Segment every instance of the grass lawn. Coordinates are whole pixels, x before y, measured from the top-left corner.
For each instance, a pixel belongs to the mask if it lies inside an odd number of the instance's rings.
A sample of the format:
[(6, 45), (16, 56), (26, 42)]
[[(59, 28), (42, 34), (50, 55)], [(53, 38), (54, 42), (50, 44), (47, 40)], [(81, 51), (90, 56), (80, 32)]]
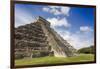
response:
[(48, 57), (34, 58), (28, 59), (30, 58), (22, 59), (15, 60), (15, 64), (16, 66), (25, 65), (34, 65), (45, 64), (43, 65), (48, 64), (52, 64), (65, 63), (79, 62), (80, 62), (94, 61), (94, 55), (92, 54), (80, 54), (80, 55), (72, 57), (65, 57), (67, 58), (61, 57), (52, 57), (48, 56)]

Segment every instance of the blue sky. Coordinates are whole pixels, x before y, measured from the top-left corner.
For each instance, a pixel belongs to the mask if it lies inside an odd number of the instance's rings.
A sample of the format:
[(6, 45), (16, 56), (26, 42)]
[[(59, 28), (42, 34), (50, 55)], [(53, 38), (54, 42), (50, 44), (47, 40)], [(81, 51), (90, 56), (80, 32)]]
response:
[(26, 4), (15, 4), (15, 27), (22, 26), (20, 25), (28, 24), (35, 21), (36, 19), (36, 17), (41, 16), (47, 20), (51, 23), (51, 27), (66, 40), (74, 47), (77, 49), (84, 47), (87, 47), (94, 44), (94, 10), (95, 12), (94, 8), (79, 7), (59, 6), (42, 5), (38, 5)]

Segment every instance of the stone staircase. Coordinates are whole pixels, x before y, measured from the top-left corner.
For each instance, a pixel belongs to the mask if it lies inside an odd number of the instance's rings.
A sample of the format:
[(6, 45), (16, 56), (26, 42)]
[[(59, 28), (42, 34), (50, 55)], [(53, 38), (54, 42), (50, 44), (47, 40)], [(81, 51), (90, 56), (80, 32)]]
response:
[(15, 56), (16, 58), (21, 56), (24, 57), (32, 57), (30, 58), (37, 57), (41, 57), (50, 55), (58, 57), (66, 57), (75, 56), (76, 52), (76, 49), (75, 49), (66, 41), (55, 31), (50, 26), (50, 22), (49, 22), (43, 18), (42, 17), (38, 17), (36, 22), (32, 23), (17, 27), (16, 29), (15, 27)]

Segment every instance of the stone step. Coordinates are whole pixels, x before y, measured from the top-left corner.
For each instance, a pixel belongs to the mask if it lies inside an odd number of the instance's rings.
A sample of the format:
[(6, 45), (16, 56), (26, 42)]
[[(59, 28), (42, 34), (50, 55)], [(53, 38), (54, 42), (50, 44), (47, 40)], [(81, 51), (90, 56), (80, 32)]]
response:
[(17, 48), (19, 46), (23, 46), (21, 47), (26, 46), (34, 46), (32, 47), (37, 46), (47, 46), (48, 44), (48, 42), (41, 42), (41, 43), (37, 41), (33, 41), (21, 40), (17, 40), (16, 42), (15, 40)]

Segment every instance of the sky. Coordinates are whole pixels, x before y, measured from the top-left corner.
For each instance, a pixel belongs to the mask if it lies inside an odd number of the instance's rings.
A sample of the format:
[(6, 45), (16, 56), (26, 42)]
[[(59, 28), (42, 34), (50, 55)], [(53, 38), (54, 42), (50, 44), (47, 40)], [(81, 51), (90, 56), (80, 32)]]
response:
[(45, 5), (41, 5), (25, 4), (15, 4), (15, 27), (17, 27), (23, 25), (28, 24), (35, 21), (38, 16), (40, 16), (44, 18), (51, 23), (51, 27), (62, 37), (63, 37), (63, 39), (67, 40), (74, 48), (79, 49), (85, 47), (89, 47), (90, 45), (94, 45), (94, 16), (95, 18), (94, 14), (95, 10), (94, 8), (79, 7), (61, 6), (55, 6)]

